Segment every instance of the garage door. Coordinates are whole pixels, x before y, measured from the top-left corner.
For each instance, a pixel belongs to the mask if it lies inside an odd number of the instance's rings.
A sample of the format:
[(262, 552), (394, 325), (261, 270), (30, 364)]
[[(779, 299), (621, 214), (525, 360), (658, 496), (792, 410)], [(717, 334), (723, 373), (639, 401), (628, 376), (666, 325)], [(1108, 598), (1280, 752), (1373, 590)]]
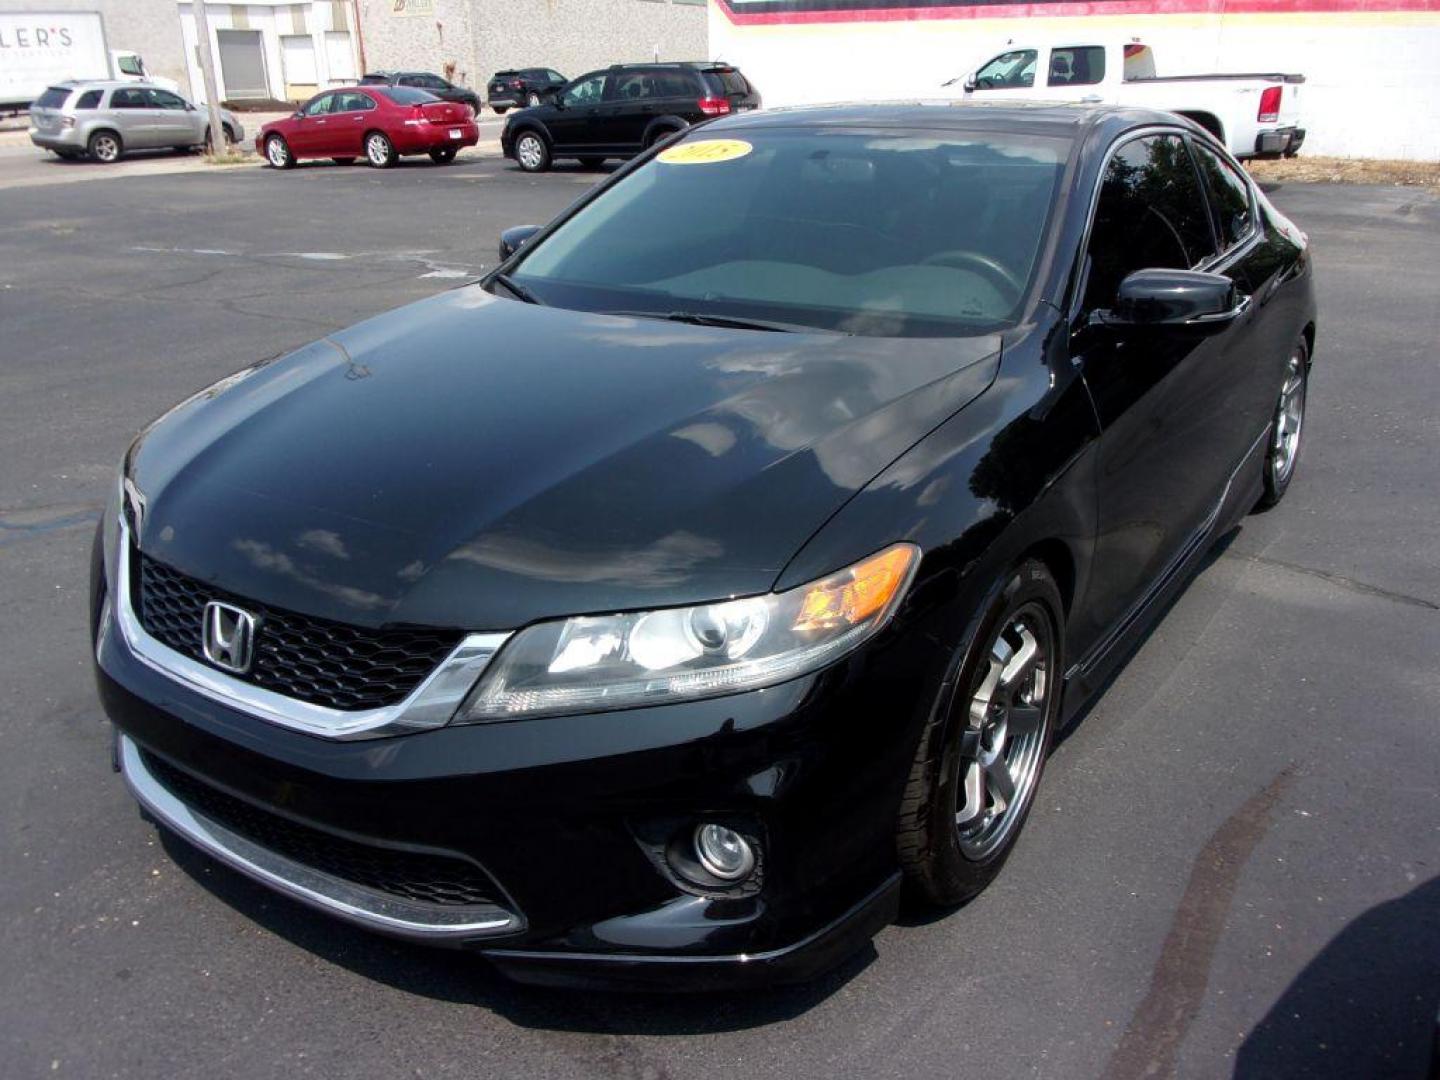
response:
[(271, 96), (267, 83), (260, 30), (217, 30), (225, 99), (266, 98)]

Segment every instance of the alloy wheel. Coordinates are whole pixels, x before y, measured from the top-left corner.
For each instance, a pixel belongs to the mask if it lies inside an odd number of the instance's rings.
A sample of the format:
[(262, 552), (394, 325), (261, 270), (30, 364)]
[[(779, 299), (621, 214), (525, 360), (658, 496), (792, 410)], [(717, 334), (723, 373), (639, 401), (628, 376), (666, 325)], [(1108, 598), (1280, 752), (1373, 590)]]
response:
[(108, 133), (101, 133), (92, 139), (90, 149), (93, 156), (98, 160), (105, 163), (115, 162), (120, 156), (120, 145), (117, 137)]
[(392, 153), (392, 149), (388, 140), (383, 134), (375, 133), (366, 138), (366, 152), (367, 158), (371, 165), (382, 168), (390, 164)]
[(955, 822), (960, 850), (967, 859), (980, 862), (1001, 847), (1024, 813), (1037, 782), (1045, 746), (1049, 694), (1053, 691), (1051, 661), (1055, 653), (1051, 622), (1040, 604), (1031, 601), (1012, 612), (993, 635), (987, 654), (976, 672), (960, 749)]
[(538, 136), (531, 134), (521, 136), (516, 148), (516, 152), (520, 162), (525, 169), (533, 171), (540, 168), (544, 159), (544, 148)]
[(1307, 376), (1304, 354), (1298, 347), (1290, 356), (1276, 411), (1271, 447), (1271, 471), (1277, 484), (1283, 486), (1288, 480), (1297, 460), (1305, 407)]
[(271, 137), (266, 144), (266, 155), (269, 162), (275, 168), (285, 168), (289, 160), (289, 152), (288, 147), (280, 137)]

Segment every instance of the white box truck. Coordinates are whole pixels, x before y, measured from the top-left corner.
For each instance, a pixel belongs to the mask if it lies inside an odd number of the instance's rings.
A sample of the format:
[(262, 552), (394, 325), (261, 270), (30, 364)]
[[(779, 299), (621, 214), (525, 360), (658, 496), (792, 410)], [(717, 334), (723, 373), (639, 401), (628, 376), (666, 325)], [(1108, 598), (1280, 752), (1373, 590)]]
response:
[(131, 51), (108, 49), (101, 15), (96, 12), (0, 12), (0, 111), (17, 111), (26, 107), (50, 85), (72, 79), (116, 79), (142, 81), (179, 93), (179, 87), (174, 80), (149, 76), (140, 55)]

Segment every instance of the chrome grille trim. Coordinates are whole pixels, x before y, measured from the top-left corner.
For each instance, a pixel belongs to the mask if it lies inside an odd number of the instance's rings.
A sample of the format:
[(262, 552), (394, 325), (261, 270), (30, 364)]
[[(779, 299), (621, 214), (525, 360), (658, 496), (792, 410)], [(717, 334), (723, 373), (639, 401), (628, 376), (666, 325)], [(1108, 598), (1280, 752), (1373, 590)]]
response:
[[(467, 635), (455, 648), (401, 703), (381, 708), (347, 711), (308, 703), (241, 681), (164, 645), (145, 631), (131, 603), (131, 535), (123, 516), (118, 524), (116, 565), (111, 592), (117, 599), (112, 611), (119, 634), (130, 651), (146, 665), (213, 700), (273, 724), (321, 737), (341, 740), (373, 738), (441, 727), (450, 721), (467, 694), (510, 634), (506, 633), (476, 633)], [(101, 635), (102, 656), (106, 635)]]

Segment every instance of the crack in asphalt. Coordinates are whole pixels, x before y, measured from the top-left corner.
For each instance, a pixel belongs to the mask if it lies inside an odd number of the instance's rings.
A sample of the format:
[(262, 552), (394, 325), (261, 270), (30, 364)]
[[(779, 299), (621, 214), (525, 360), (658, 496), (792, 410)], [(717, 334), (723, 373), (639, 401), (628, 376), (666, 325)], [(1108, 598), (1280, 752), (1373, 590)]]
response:
[(1336, 573), (1268, 557), (1225, 550), (1222, 556), (1276, 568), (1321, 579), (1351, 591), (1433, 611), (1440, 611), (1440, 604), (1420, 597), (1398, 592), (1373, 585)]
[[(0, 547), (7, 547), (13, 544), (44, 536), (54, 532), (94, 523), (99, 517), (101, 512), (98, 506), (76, 506), (72, 504), (57, 507), (19, 508), (0, 510)], [(21, 518), (32, 518), (35, 520), (18, 520)]]
[(1250, 798), (1219, 826), (1196, 856), (1190, 876), (1155, 965), (1147, 994), (1136, 1008), (1103, 1073), (1107, 1080), (1134, 1080), (1175, 1075), (1178, 1052), (1188, 1030), (1201, 1010), (1213, 960), (1242, 871), (1258, 844), (1270, 828), (1273, 810), (1295, 779), (1296, 769), (1293, 763), (1281, 770), (1266, 786)]

